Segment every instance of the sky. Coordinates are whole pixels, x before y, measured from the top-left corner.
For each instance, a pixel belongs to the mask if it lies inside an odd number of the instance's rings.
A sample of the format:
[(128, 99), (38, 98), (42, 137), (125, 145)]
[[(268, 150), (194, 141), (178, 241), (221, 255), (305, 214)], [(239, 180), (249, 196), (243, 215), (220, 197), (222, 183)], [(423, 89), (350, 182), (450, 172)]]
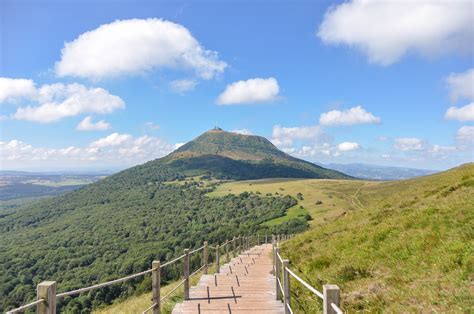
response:
[(0, 170), (78, 170), (121, 169), (163, 156), (216, 125), (228, 131), (265, 136), (279, 148), (294, 156), (318, 163), (361, 163), (443, 170), (474, 160), (474, 1), (383, 1), (367, 0), (337, 1), (114, 1), (0, 0)]

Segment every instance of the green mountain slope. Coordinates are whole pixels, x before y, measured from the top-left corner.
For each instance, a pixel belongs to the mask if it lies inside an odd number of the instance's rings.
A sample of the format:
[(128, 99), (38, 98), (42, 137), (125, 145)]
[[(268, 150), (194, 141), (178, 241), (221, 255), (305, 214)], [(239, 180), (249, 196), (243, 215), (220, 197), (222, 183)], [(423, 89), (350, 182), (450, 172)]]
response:
[(225, 131), (218, 129), (214, 129), (207, 132), (187, 143), (166, 157), (149, 163), (144, 167), (157, 166), (163, 164), (187, 175), (194, 175), (207, 172), (216, 177), (239, 180), (278, 177), (346, 179), (350, 177), (337, 171), (327, 169), (291, 156), (279, 150), (269, 141), (264, 137), (249, 135), (243, 135)]

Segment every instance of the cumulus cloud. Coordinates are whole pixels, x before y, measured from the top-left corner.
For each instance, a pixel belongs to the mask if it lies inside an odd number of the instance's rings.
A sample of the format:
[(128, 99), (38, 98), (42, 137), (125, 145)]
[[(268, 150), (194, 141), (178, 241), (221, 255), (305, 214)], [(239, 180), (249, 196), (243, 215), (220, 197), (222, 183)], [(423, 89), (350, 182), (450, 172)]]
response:
[(360, 146), (358, 143), (354, 142), (344, 142), (337, 145), (337, 149), (342, 152), (357, 150), (361, 147)]
[(474, 67), (462, 73), (453, 73), (449, 75), (446, 79), (446, 83), (450, 91), (450, 96), (452, 101), (456, 101), (460, 98), (464, 98), (474, 100)]
[(375, 116), (371, 113), (366, 111), (363, 107), (357, 106), (344, 111), (334, 110), (321, 114), (320, 119), (320, 124), (324, 126), (350, 125), (361, 124), (376, 124), (381, 122), (380, 118)]
[(182, 94), (186, 92), (194, 90), (195, 86), (197, 85), (197, 81), (193, 80), (184, 79), (182, 80), (175, 80), (171, 82), (170, 83), (170, 87), (173, 92), (180, 94)]
[(87, 116), (77, 125), (76, 129), (82, 131), (102, 131), (110, 129), (110, 124), (103, 120), (101, 120), (95, 123), (92, 122), (92, 117), (88, 116)]
[(35, 97), (37, 91), (35, 85), (33, 81), (28, 79), (11, 79), (13, 78), (0, 77), (0, 103), (7, 102), (11, 102), (9, 101), (15, 102), (22, 98), (31, 98)]
[(91, 147), (100, 148), (116, 146), (118, 146), (131, 140), (132, 136), (128, 134), (125, 134), (113, 133), (105, 137), (92, 142), (89, 146)]
[(36, 167), (34, 168), (47, 167), (61, 168), (68, 167), (87, 167), (98, 166), (102, 167), (119, 166), (129, 166), (145, 162), (165, 155), (172, 151), (173, 146), (159, 138), (146, 135), (139, 137), (134, 137), (129, 134), (124, 134), (114, 133), (103, 138), (98, 139), (83, 147), (72, 146), (61, 148), (35, 147), (27, 143), (17, 140), (13, 140), (0, 142), (0, 155), (2, 162), (2, 167), (8, 168), (29, 167)]
[(317, 34), (325, 44), (342, 44), (359, 49), (367, 56), (370, 62), (385, 65), (390, 65), (409, 52), (415, 52), (424, 56), (431, 56), (454, 52), (469, 53), (473, 51), (472, 42), (474, 31), (472, 24), (472, 1), (464, 1), (435, 0), (415, 1), (389, 1), (367, 0), (352, 0), (330, 8), (326, 13)]
[(283, 127), (279, 125), (275, 125), (273, 128), (271, 142), (275, 145), (281, 148), (287, 148), (292, 146), (296, 140), (307, 140), (315, 142), (319, 142), (324, 141), (327, 137), (320, 126), (317, 125), (313, 126), (289, 127)]
[[(474, 102), (462, 107), (453, 107), (455, 106), (448, 108), (448, 109), (445, 114), (445, 119), (461, 121), (474, 121)], [(474, 89), (474, 84), (472, 88)]]
[(245, 135), (253, 135), (252, 131), (248, 129), (244, 129), (246, 128), (242, 129), (236, 129), (231, 131), (231, 132), (240, 134)]
[(70, 76), (86, 78), (96, 80), (124, 75), (139, 74), (158, 69), (178, 69), (194, 71), (200, 77), (204, 79), (211, 79), (216, 75), (223, 72), (227, 65), (219, 59), (217, 52), (205, 49), (184, 26), (162, 19), (151, 18), (147, 19), (140, 19), (118, 20), (82, 34), (74, 40), (66, 43), (61, 52), (61, 60), (54, 65), (57, 76)]
[(425, 144), (423, 140), (417, 138), (411, 137), (409, 138), (399, 138), (395, 139), (394, 148), (401, 151), (420, 151), (424, 149), (425, 148)]
[[(474, 148), (474, 126), (462, 126), (457, 132), (456, 137), (457, 143), (460, 149), (464, 150), (465, 149), (470, 149)], [(471, 157), (473, 157), (472, 152), (471, 153)]]
[(222, 105), (249, 104), (271, 102), (277, 100), (279, 96), (279, 86), (277, 80), (271, 76), (270, 78), (255, 78), (244, 81), (238, 81), (228, 85), (227, 86), (223, 93), (220, 94), (217, 100), (217, 104)]
[(125, 107), (123, 100), (119, 97), (111, 94), (106, 90), (102, 88), (89, 88), (78, 83), (68, 84), (56, 83), (58, 84), (44, 85), (40, 88), (35, 90), (35, 95), (31, 99), (39, 105), (22, 107), (18, 108), (12, 116), (14, 119), (31, 121), (43, 123), (55, 122), (64, 118), (86, 113), (91, 113), (106, 114)]

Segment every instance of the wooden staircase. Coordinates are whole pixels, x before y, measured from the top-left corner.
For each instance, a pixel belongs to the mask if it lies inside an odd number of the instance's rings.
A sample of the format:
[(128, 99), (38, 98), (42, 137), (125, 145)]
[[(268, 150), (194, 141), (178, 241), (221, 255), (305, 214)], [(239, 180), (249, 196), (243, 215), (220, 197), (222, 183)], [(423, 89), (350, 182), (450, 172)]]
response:
[(272, 244), (263, 244), (252, 248), (247, 251), (243, 252), (228, 263), (220, 267), (219, 272), (213, 275), (203, 275), (198, 283), (195, 287), (191, 287), (189, 300), (183, 302), (176, 305), (173, 310), (172, 314), (197, 313), (260, 313), (264, 314), (269, 313), (285, 313), (283, 303), (276, 299), (275, 278), (272, 272)]

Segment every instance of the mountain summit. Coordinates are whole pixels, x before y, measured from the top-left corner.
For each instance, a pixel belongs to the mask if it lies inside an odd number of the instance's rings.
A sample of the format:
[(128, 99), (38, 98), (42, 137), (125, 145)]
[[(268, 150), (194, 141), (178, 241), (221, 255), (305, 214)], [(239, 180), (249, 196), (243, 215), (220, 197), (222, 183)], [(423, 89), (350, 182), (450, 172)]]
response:
[(350, 177), (342, 173), (324, 168), (291, 156), (283, 152), (276, 147), (266, 138), (259, 136), (239, 134), (225, 131), (219, 128), (214, 128), (204, 133), (193, 140), (185, 144), (167, 156), (142, 165), (146, 167), (164, 166), (184, 176), (208, 174), (218, 178), (239, 180), (277, 177), (296, 178), (325, 178), (342, 179)]

